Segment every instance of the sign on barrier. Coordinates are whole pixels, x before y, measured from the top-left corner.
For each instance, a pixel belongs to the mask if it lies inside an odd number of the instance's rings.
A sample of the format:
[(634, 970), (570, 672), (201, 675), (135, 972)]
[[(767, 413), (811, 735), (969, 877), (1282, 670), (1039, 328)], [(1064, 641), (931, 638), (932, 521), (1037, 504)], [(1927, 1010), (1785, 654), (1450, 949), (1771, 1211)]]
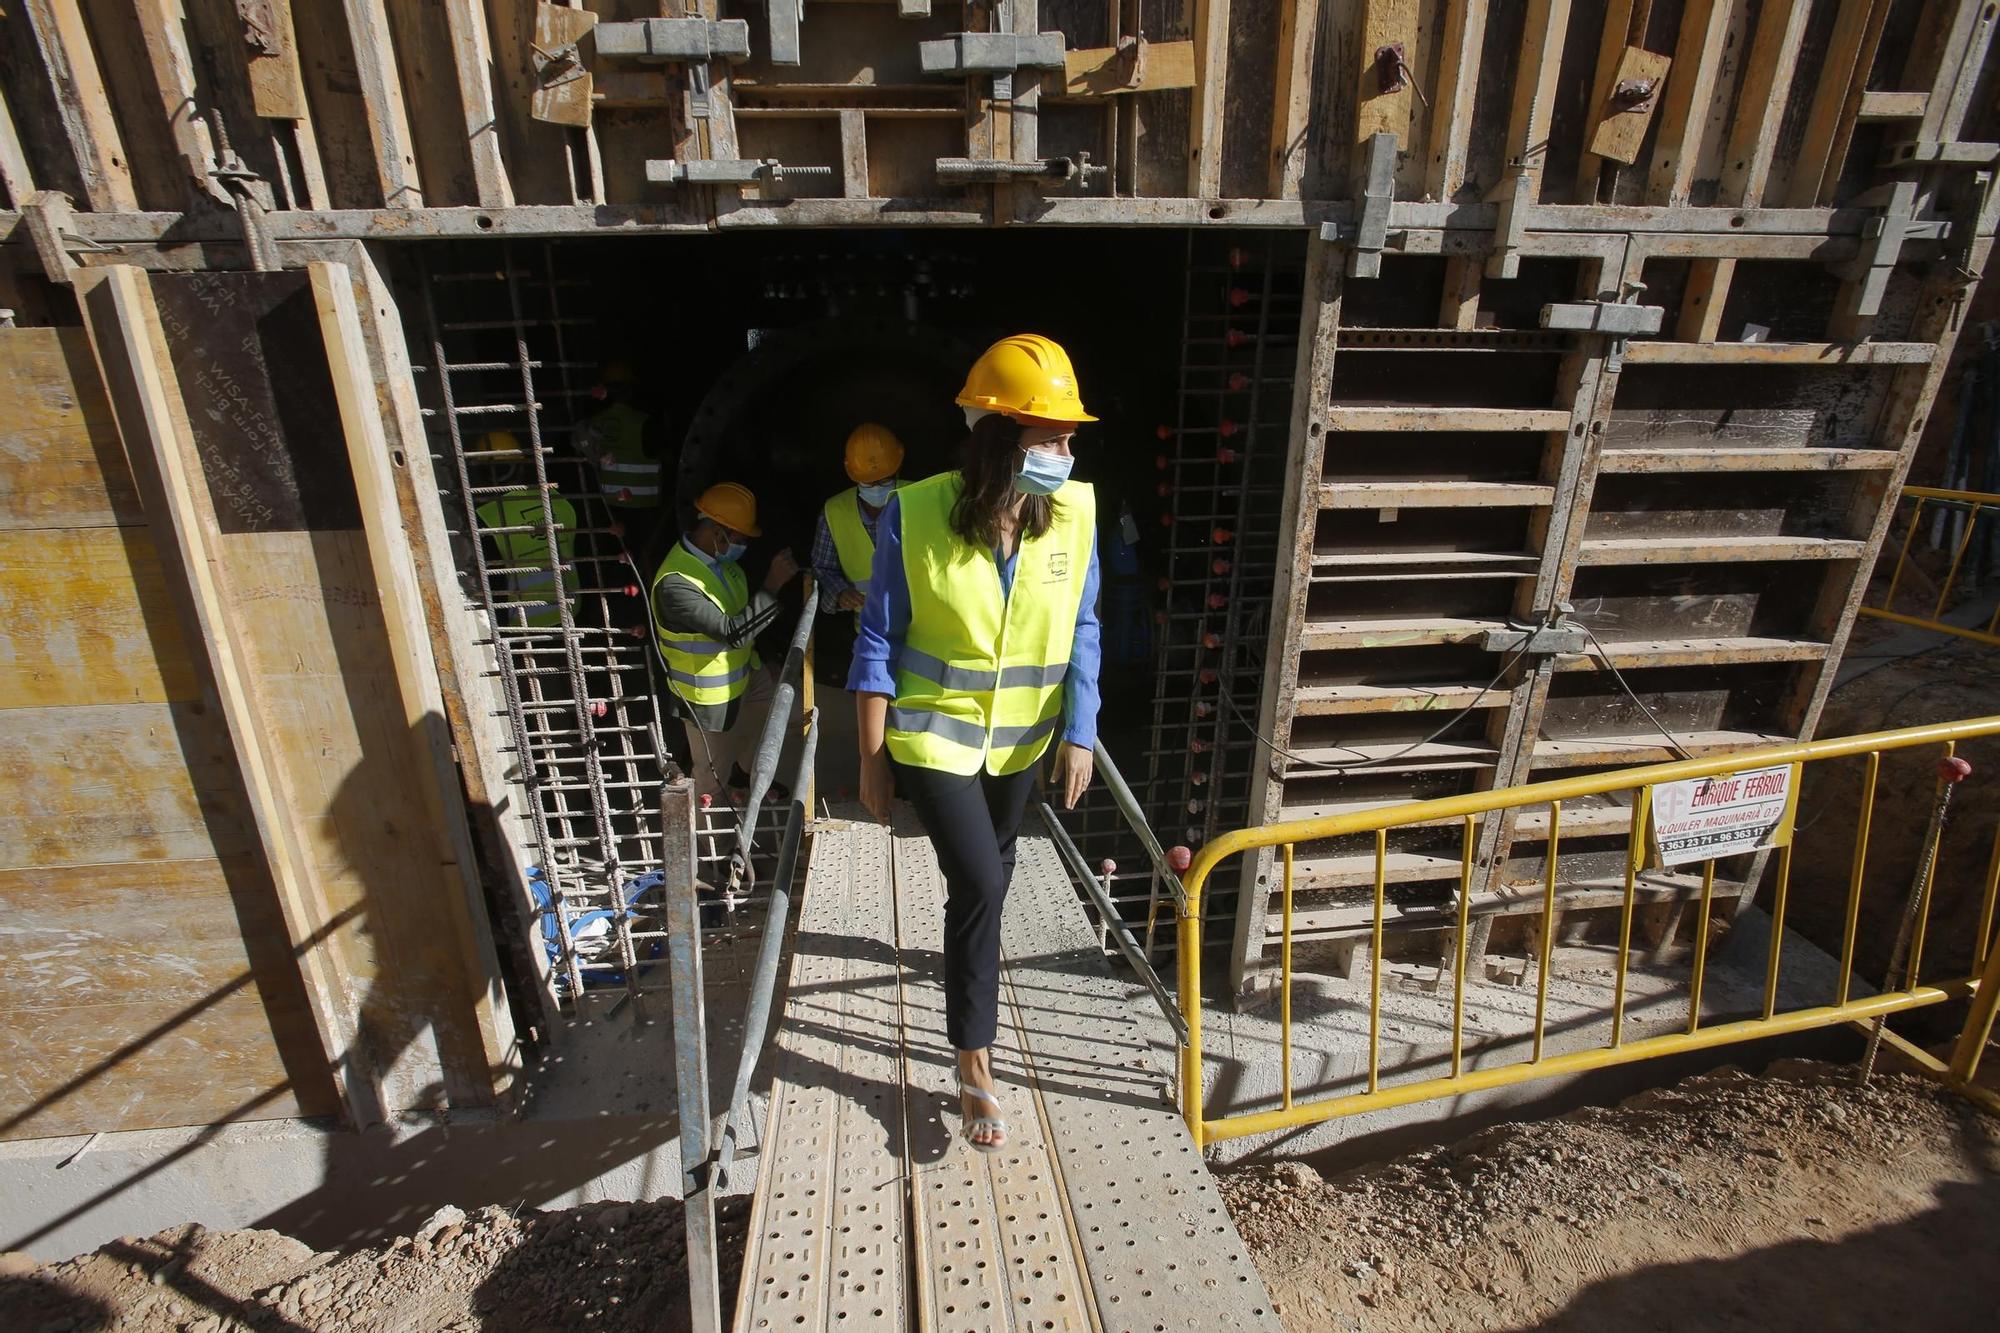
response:
[(1654, 784), (1652, 798), (1654, 847), (1658, 865), (1668, 867), (1768, 849), (1787, 844), (1791, 838), (1796, 806), (1799, 765), (1780, 765), (1725, 775)]

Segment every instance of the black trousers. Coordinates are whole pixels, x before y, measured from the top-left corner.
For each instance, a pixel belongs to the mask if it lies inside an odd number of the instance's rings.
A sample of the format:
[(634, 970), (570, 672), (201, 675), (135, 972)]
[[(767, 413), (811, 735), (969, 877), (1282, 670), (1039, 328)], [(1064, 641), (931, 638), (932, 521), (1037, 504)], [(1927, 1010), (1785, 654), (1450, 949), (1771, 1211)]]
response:
[(913, 804), (934, 846), (946, 883), (943, 977), (946, 998), (947, 1036), (957, 1050), (983, 1049), (994, 1042), (997, 1023), (997, 989), (1002, 911), (1015, 861), (1016, 836), (1036, 777), (1036, 766), (1008, 776), (957, 775), (891, 761), (897, 792)]

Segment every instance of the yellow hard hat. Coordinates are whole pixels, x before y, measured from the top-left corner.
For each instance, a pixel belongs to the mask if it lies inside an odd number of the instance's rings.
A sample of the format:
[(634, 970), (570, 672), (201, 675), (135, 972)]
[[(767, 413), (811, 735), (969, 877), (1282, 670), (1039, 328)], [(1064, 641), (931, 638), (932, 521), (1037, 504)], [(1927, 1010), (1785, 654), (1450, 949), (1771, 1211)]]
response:
[(630, 362), (623, 360), (612, 360), (603, 366), (600, 377), (600, 383), (606, 385), (623, 384), (628, 385), (636, 382), (636, 375)]
[(901, 467), (905, 453), (903, 445), (892, 431), (879, 423), (866, 422), (859, 425), (850, 433), (845, 445), (845, 470), (850, 479), (861, 484), (870, 484), (895, 476)]
[(733, 482), (724, 482), (708, 487), (694, 503), (699, 514), (732, 530), (750, 537), (761, 536), (761, 530), (756, 524), (756, 499), (748, 488)]
[(1003, 339), (989, 347), (971, 367), (964, 387), (955, 400), (959, 406), (1054, 422), (1078, 423), (1098, 420), (1084, 410), (1071, 361), (1065, 350), (1051, 339), (1035, 334), (1018, 334)]
[(497, 454), (512, 454), (524, 456), (525, 452), (518, 437), (510, 431), (497, 430), (484, 433), (476, 438), (474, 445), (476, 451)]

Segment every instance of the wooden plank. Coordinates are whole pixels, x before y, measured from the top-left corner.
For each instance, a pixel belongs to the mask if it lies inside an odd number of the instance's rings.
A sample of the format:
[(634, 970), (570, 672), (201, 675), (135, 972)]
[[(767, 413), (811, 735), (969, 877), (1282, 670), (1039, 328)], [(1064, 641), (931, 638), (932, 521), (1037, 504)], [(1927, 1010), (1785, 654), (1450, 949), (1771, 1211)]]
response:
[(227, 191), (209, 175), (215, 160), (215, 147), (206, 118), (192, 112), (203, 104), (188, 36), (189, 18), (180, 0), (138, 0), (134, 7), (139, 38), (160, 123), (167, 128), (174, 151), (178, 153), (182, 188), (175, 191), (170, 206), (182, 206), (189, 191), (203, 194), (218, 203), (229, 203)]
[(1439, 324), (1441, 328), (1468, 331), (1478, 328), (1479, 305), (1484, 276), (1483, 265), (1477, 258), (1461, 255), (1451, 255), (1446, 262), (1444, 293), (1440, 303)]
[(500, 121), (494, 99), (493, 51), (482, 0), (445, 0), (444, 15), (451, 45), (459, 104), (478, 206), (486, 208), (506, 208), (514, 203), (500, 132)]
[[(1961, 3), (1951, 8), (1950, 22), (1935, 22), (1929, 33), (1932, 44), (1914, 43), (1909, 61), (1920, 69), (1928, 68), (1928, 92), (1925, 109), (1912, 137), (1917, 140), (1950, 142), (1959, 138), (1994, 35), (1995, 12), (1989, 5)], [(1923, 81), (1906, 77), (1905, 84)]]
[(1337, 406), (1328, 410), (1325, 427), (1331, 431), (1510, 431), (1529, 432), (1568, 431), (1571, 419), (1567, 412), (1543, 409), (1513, 409), (1458, 407), (1425, 407)]
[(1318, 24), (1318, 6), (1302, 0), (1283, 0), (1280, 10), (1269, 148), (1270, 164), (1267, 198), (1299, 198), (1304, 169), (1311, 118), (1313, 56)]
[(125, 148), (111, 112), (111, 102), (95, 61), (88, 31), (77, 0), (22, 0), (21, 13), (27, 21), (44, 66), (85, 197), (79, 202), (96, 211), (136, 211), (139, 205)]
[(1554, 487), (1536, 484), (1466, 481), (1406, 481), (1362, 482), (1341, 481), (1326, 483), (1320, 490), (1320, 508), (1331, 510), (1460, 507), (1527, 507), (1551, 503)]
[(869, 176), (867, 142), (866, 113), (858, 109), (848, 108), (838, 112), (841, 158), (841, 181), (843, 198), (865, 198), (869, 196)]
[[(1425, 188), (1427, 196), (1443, 202), (1453, 202), (1465, 183), (1478, 83), (1480, 56), (1483, 49), (1489, 0), (1448, 0), (1438, 53), (1438, 78), (1433, 100), (1436, 110), (1430, 119)], [(1457, 323), (1449, 327), (1470, 328), (1471, 324)]]
[(0, 531), (0, 710), (101, 704), (158, 703), (198, 698), (199, 684), (179, 631), (153, 544), (143, 528), (100, 527), (74, 530)]
[(1316, 620), (1305, 623), (1298, 642), (1303, 651), (1417, 646), (1452, 643), (1478, 643), (1490, 631), (1507, 629), (1507, 619), (1498, 617), (1436, 617), (1430, 618), (1374, 617), (1348, 620)]
[(1589, 538), (1583, 542), (1578, 562), (1587, 566), (1667, 564), (1761, 561), (1844, 560), (1857, 559), (1864, 545), (1856, 541), (1795, 537), (1760, 536), (1750, 537), (1693, 536), (1684, 538)]
[(322, 1056), (350, 1117), (359, 1124), (378, 1123), (385, 1113), (360, 1036), (346, 944), (336, 933), (324, 883), (300, 844), (301, 819), (268, 746), (267, 729), (220, 554), (218, 525), (208, 491), (194, 483), (199, 464), (147, 281), (142, 271), (124, 265), (93, 270), (82, 302), (94, 349), (156, 533), (173, 557), (168, 566), (182, 576), (175, 588), (192, 642), (202, 644), (256, 830), (255, 847), (265, 855), (314, 1019)]
[(1609, 95), (1596, 109), (1597, 118), (1586, 152), (1596, 157), (1629, 165), (1636, 162), (1656, 109), (1664, 99), (1661, 94), (1674, 63), (1671, 58), (1635, 46), (1625, 48), (1614, 73), (1611, 90), (1628, 83), (1652, 83), (1655, 94), (1636, 106), (1622, 106)]
[(1539, 203), (1564, 41), (1570, 10), (1570, 0), (1529, 0), (1522, 40), (1521, 55), (1515, 69), (1507, 136), (1507, 168), (1488, 196), (1498, 206), (1493, 254), (1487, 260), (1486, 275), (1509, 280), (1519, 273), (1518, 237), (1526, 211)]
[(247, 81), (256, 114), (269, 119), (305, 120), (309, 112), (292, 19), (292, 0), (267, 0), (266, 5), (254, 11), (255, 22), (247, 15), (244, 20)]
[(4, 192), (7, 207), (18, 210), (28, 202), (38, 189), (4, 89), (0, 87), (0, 192)]
[(487, 1100), (509, 1082), (521, 1059), (489, 931), (453, 751), (419, 593), (417, 568), (402, 526), (391, 461), (348, 271), (341, 265), (313, 263), (309, 272), (358, 496), (366, 544), (402, 712), (402, 762), (391, 748), (385, 756), (406, 779), (404, 793), (418, 798), (405, 812), (405, 823), (418, 822), (418, 858), (404, 862), (406, 877), (434, 867), (422, 892), (427, 906), (426, 938), (438, 945), (439, 964), (427, 979), (436, 986), (455, 983), (481, 1048), (479, 1062), (458, 1074)]
[(1417, 62), (1417, 40), (1420, 4), (1415, 0), (1366, 0), (1359, 25), (1358, 38), (1351, 55), (1357, 87), (1354, 139), (1357, 169), (1370, 138), (1377, 133), (1395, 134), (1400, 148), (1409, 145), (1412, 110), (1414, 106), (1413, 83), (1410, 75), (1398, 75), (1399, 88), (1384, 92), (1377, 52), (1394, 45), (1402, 48), (1403, 62), (1413, 70)]
[(197, 702), (8, 710), (0, 735), (0, 764), (10, 776), (10, 799), (0, 805), (0, 857), (16, 868), (232, 857), (255, 849), (247, 815), (233, 797), (234, 773), (228, 734)]
[(1917, 342), (1808, 343), (1708, 343), (1688, 341), (1634, 340), (1627, 345), (1627, 362), (1633, 364), (1736, 365), (1782, 365), (1826, 367), (1928, 364), (1936, 354), (1936, 344)]
[(1694, 179), (1700, 145), (1725, 52), (1724, 38), (1733, 8), (1726, 0), (1689, 0), (1683, 9), (1673, 63), (1678, 75), (1668, 79), (1661, 97), (1660, 123), (1649, 169), (1647, 201), (1668, 205), (1686, 202)]
[(1191, 41), (1150, 41), (1145, 44), (1145, 63), (1137, 84), (1125, 83), (1125, 66), (1116, 47), (1073, 49), (1065, 52), (1064, 83), (1060, 91), (1046, 95), (1052, 100), (1091, 99), (1196, 87), (1196, 45)]
[(1224, 107), (1227, 78), (1230, 0), (1194, 0), (1195, 83), (1190, 104), (1188, 193), (1196, 198), (1213, 199), (1222, 196)]
[(1594, 736), (1585, 738), (1541, 739), (1535, 743), (1533, 761), (1536, 768), (1613, 764), (1661, 762), (1688, 756), (1697, 758), (1782, 744), (1792, 738), (1778, 733), (1729, 730), (1675, 731), (1675, 745), (1669, 748), (1664, 737), (1657, 732), (1620, 736)]
[(384, 206), (390, 208), (421, 208), (424, 204), (424, 196), (401, 76), (398, 71), (384, 0), (343, 0), (359, 85)]
[(1326, 716), (1387, 713), (1444, 713), (1468, 707), (1506, 707), (1509, 697), (1502, 691), (1483, 690), (1480, 684), (1453, 684), (1449, 685), (1305, 685), (1298, 688), (1294, 706), (1297, 716)]
[(1735, 448), (1718, 447), (1653, 449), (1633, 448), (1607, 448), (1600, 454), (1600, 473), (1775, 472), (1874, 471), (1894, 468), (1897, 460), (1894, 451), (1879, 449), (1839, 449)]
[[(1723, 638), (1694, 637), (1658, 640), (1603, 641), (1612, 662), (1622, 669), (1725, 665), (1778, 662), (1817, 662), (1826, 659), (1830, 648), (1825, 642), (1811, 640), (1747, 636)], [(1584, 658), (1559, 659), (1555, 669), (1559, 672), (1602, 671), (1601, 661)]]
[(143, 515), (84, 331), (43, 327), (0, 330), (0, 397), (10, 408), (0, 419), (0, 529), (78, 528), (143, 522)]
[(1792, 159), (1792, 173), (1778, 202), (1790, 207), (1808, 207), (1830, 203), (1840, 176), (1865, 87), (1890, 6), (1887, 0), (1842, 0), (1828, 48), (1822, 58), (1802, 140)]

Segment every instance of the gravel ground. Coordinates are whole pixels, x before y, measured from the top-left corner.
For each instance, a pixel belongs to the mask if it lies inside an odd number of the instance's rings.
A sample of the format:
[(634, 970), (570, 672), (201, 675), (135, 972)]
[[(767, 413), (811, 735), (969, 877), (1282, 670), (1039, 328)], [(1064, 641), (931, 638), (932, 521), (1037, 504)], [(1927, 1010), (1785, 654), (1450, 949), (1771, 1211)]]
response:
[(1548, 1122), (1500, 1125), (1447, 1148), (1424, 1151), (1327, 1179), (1299, 1161), (1229, 1172), (1223, 1192), (1290, 1332), (1547, 1328), (1571, 1330), (1992, 1329), (2000, 1290), (2000, 1123), (1918, 1076), (1883, 1073), (1861, 1088), (1848, 1068), (1787, 1061), (1757, 1078), (1730, 1069)]
[[(324, 1330), (345, 1333), (430, 1333), (434, 1330), (669, 1330), (689, 1327), (681, 1205), (671, 1201), (644, 1205), (609, 1204), (553, 1213), (442, 1209), (413, 1235), (349, 1254), (320, 1253), (271, 1231), (210, 1231), (194, 1224), (142, 1239), (124, 1238), (76, 1258), (38, 1268), (18, 1254), (0, 1258), (0, 1330), (92, 1333), (103, 1328), (151, 1333)], [(742, 1248), (744, 1200), (724, 1200), (721, 1248), (731, 1269)], [(735, 1272), (726, 1271), (725, 1290), (733, 1290)]]

